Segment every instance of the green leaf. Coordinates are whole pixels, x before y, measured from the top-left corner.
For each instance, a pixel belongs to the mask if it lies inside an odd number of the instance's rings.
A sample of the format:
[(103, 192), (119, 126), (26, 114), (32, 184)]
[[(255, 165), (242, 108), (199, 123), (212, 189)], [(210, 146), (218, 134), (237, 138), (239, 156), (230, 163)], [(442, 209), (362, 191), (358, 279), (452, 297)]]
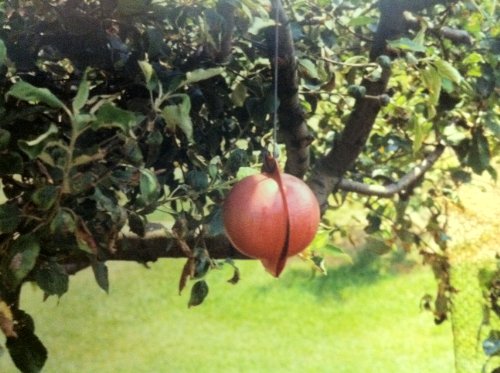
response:
[(310, 60), (309, 59), (301, 58), (303, 59), (299, 59), (299, 66), (306, 77), (314, 79), (319, 79), (318, 71), (315, 64)]
[(45, 364), (47, 357), (47, 351), (45, 347), (38, 337), (31, 331), (26, 329), (17, 332), (17, 337), (11, 337), (7, 338), (6, 346), (14, 363), (19, 370), (24, 373), (36, 373), (40, 372)]
[(108, 269), (104, 262), (95, 260), (92, 264), (92, 267), (95, 279), (100, 288), (104, 290), (107, 294), (109, 291), (109, 286)]
[(238, 148), (231, 152), (227, 161), (225, 164), (225, 170), (232, 175), (236, 174), (241, 167), (247, 167), (249, 163), (248, 155), (246, 151)]
[(29, 234), (20, 236), (17, 240), (15, 240), (11, 247), (11, 255), (9, 263), (9, 276), (12, 286), (16, 287), (21, 284), (22, 281), (34, 267), (40, 251), (40, 247), (37, 238), (31, 234)]
[(432, 129), (432, 123), (423, 119), (415, 118), (413, 121), (413, 128), (414, 138), (412, 146), (412, 150), (414, 154), (418, 152), (421, 148), (425, 140), (429, 135)]
[(405, 37), (404, 37), (397, 40), (389, 41), (388, 44), (391, 48), (406, 50), (409, 50), (415, 52), (425, 52), (425, 48), (423, 45), (419, 44), (412, 40)]
[(422, 79), (425, 85), (429, 92), (430, 101), (429, 103), (434, 106), (438, 104), (439, 100), (440, 93), (441, 91), (442, 81), (441, 77), (438, 72), (437, 69), (432, 66), (428, 66), (425, 70), (422, 71)]
[(248, 31), (250, 34), (257, 35), (261, 29), (269, 27), (275, 25), (275, 21), (271, 19), (264, 19), (259, 17), (255, 17), (254, 16), (252, 25), (249, 27)]
[(145, 80), (146, 86), (150, 91), (155, 89), (156, 88), (158, 84), (158, 80), (155, 72), (153, 67), (149, 62), (145, 61), (138, 61), (138, 63), (140, 67), (143, 74)]
[(441, 77), (446, 78), (453, 82), (458, 84), (459, 83), (463, 80), (463, 78), (459, 72), (448, 62), (440, 59), (436, 59), (438, 60), (433, 61), (433, 64), (436, 68)]
[(94, 129), (110, 127), (115, 127), (120, 129), (124, 132), (127, 132), (134, 127), (141, 120), (134, 113), (117, 107), (110, 103), (105, 103), (100, 107), (96, 113), (96, 117), (97, 121), (93, 125)]
[(10, 175), (17, 174), (21, 174), (23, 170), (24, 166), (23, 158), (19, 153), (15, 152), (11, 152), (0, 155), (0, 174)]
[(2, 66), (5, 64), (7, 57), (7, 50), (5, 44), (1, 38), (0, 40), (0, 66)]
[(189, 142), (193, 142), (193, 126), (190, 115), (191, 105), (190, 99), (188, 95), (182, 94), (182, 103), (175, 105), (169, 105), (164, 108), (161, 114), (167, 125), (167, 127), (174, 131), (178, 127), (182, 130)]
[(138, 61), (138, 63), (144, 76), (146, 84), (147, 84), (151, 81), (154, 71), (153, 67), (152, 66), (149, 62), (145, 61)]
[(500, 138), (500, 124), (494, 115), (487, 115), (486, 120), (486, 127), (490, 130), (492, 134), (498, 138)]
[(259, 99), (255, 97), (249, 97), (245, 102), (245, 107), (250, 115), (254, 123), (260, 126), (264, 127), (266, 124), (266, 117), (270, 112), (265, 104), (265, 99)]
[(32, 85), (24, 81), (20, 81), (15, 83), (7, 93), (7, 96), (12, 96), (25, 101), (37, 103), (41, 102), (51, 107), (61, 109), (65, 107), (63, 103), (53, 94), (49, 90), (45, 88), (39, 88)]
[(31, 199), (40, 209), (45, 210), (49, 210), (54, 204), (57, 199), (58, 195), (59, 188), (52, 185), (48, 185), (40, 188), (35, 191), (31, 197)]
[(491, 165), (489, 165), (486, 169), (486, 170), (490, 175), (490, 176), (493, 180), (496, 183), (498, 180), (498, 173), (496, 169)]
[(0, 128), (0, 151), (4, 150), (9, 144), (11, 136), (10, 132), (4, 129)]
[(50, 233), (60, 234), (71, 233), (75, 232), (76, 227), (76, 223), (73, 215), (69, 212), (65, 210), (59, 210), (55, 217), (53, 219), (50, 224)]
[(368, 25), (376, 22), (374, 18), (366, 16), (359, 16), (357, 17), (351, 18), (348, 23), (349, 26), (355, 27)]
[(239, 268), (233, 265), (233, 271), (234, 269), (233, 275), (227, 282), (234, 285), (238, 283), (240, 281), (241, 277)]
[(159, 194), (160, 189), (158, 181), (153, 171), (146, 169), (141, 169), (140, 184), (140, 189), (141, 195), (145, 203), (148, 204), (155, 202)]
[(18, 145), (21, 150), (31, 159), (35, 159), (43, 150), (49, 140), (51, 140), (53, 134), (57, 134), (58, 130), (57, 125), (51, 124), (47, 131), (36, 138), (32, 140), (28, 141), (24, 140), (18, 140)]
[(425, 41), (425, 37), (427, 29), (427, 25), (424, 23), (420, 25), (422, 26), (421, 27), (417, 34), (413, 39), (414, 42), (418, 45), (419, 45), (423, 46)]
[(134, 212), (130, 212), (128, 216), (128, 224), (131, 231), (141, 237), (144, 237), (145, 233), (146, 227), (144, 220), (136, 213)]
[(376, 232), (380, 230), (380, 228), (382, 221), (381, 217), (378, 214), (374, 213), (369, 213), (366, 218), (368, 222), (368, 224), (364, 229), (365, 233), (371, 234)]
[(216, 236), (224, 234), (224, 225), (223, 221), (222, 208), (220, 207), (215, 207), (209, 218), (209, 220), (207, 224), (207, 235), (210, 236)]
[(195, 253), (195, 258), (193, 276), (194, 279), (200, 279), (204, 277), (211, 267), (211, 260), (204, 248), (196, 248)]
[(87, 73), (85, 73), (79, 85), (77, 93), (72, 103), (73, 111), (73, 113), (77, 113), (83, 108), (87, 101), (89, 96), (90, 84), (87, 79)]
[(47, 296), (56, 295), (60, 297), (68, 291), (69, 283), (69, 277), (62, 266), (55, 262), (50, 262), (42, 264), (35, 274), (35, 279), (39, 287), (44, 291)]
[(21, 212), (18, 207), (12, 204), (2, 204), (0, 207), (0, 233), (10, 233), (16, 230), (17, 226), (21, 221)]
[(490, 154), (488, 140), (480, 130), (476, 130), (473, 135), (470, 149), (468, 155), (468, 164), (476, 174), (480, 174), (489, 167), (490, 161)]
[(188, 308), (193, 307), (202, 304), (208, 294), (209, 290), (208, 286), (205, 280), (200, 280), (195, 283), (192, 288), (190, 298), (188, 304)]
[(347, 255), (342, 248), (339, 247), (330, 243), (329, 243), (324, 246), (324, 248), (325, 250), (333, 254), (338, 255), (343, 255), (341, 256)]
[(237, 172), (236, 177), (239, 181), (240, 180), (248, 176), (255, 175), (259, 173), (259, 171), (253, 168), (249, 167), (240, 167)]
[(198, 69), (188, 72), (187, 71), (185, 84), (191, 84), (200, 81), (209, 79), (213, 77), (221, 74), (224, 72), (224, 68), (220, 67), (216, 67), (214, 68), (202, 69)]
[(449, 125), (445, 127), (443, 131), (443, 135), (447, 143), (451, 145), (456, 146), (460, 144), (465, 138), (466, 140), (466, 131), (454, 125)]
[(196, 191), (203, 191), (207, 189), (209, 185), (208, 175), (205, 172), (197, 170), (190, 170), (186, 176), (186, 184), (187, 184)]
[(457, 184), (469, 183), (472, 179), (472, 176), (470, 172), (465, 171), (460, 168), (456, 168), (458, 169), (454, 169), (450, 170), (450, 174), (453, 181)]
[(467, 65), (474, 64), (483, 63), (485, 62), (483, 57), (480, 53), (476, 52), (472, 52), (464, 58), (462, 62)]
[(232, 91), (231, 95), (231, 99), (235, 106), (239, 107), (243, 106), (247, 97), (247, 89), (245, 85), (242, 82), (238, 82)]

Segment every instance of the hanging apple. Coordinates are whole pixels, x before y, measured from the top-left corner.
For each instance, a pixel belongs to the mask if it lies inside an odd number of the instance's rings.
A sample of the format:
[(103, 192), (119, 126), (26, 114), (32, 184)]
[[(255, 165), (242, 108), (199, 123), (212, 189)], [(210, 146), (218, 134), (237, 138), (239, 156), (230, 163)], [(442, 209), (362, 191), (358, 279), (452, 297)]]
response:
[(301, 179), (288, 174), (280, 173), (276, 160), (269, 156), (265, 162), (264, 173), (248, 176), (237, 183), (232, 189), (225, 200), (223, 208), (223, 220), (226, 233), (231, 243), (241, 252), (250, 257), (260, 259), (267, 270), (277, 278), (285, 266), (288, 257), (298, 254), (305, 249), (315, 236), (320, 221), (320, 210), (316, 197), (309, 188)]

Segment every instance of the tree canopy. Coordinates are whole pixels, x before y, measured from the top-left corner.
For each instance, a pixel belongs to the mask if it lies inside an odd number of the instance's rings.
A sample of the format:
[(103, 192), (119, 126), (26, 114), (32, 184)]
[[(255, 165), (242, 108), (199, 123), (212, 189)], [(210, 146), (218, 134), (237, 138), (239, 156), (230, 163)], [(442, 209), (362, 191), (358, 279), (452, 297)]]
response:
[[(280, 161), (286, 172), (305, 179), (321, 204), (322, 225), (306, 256), (320, 271), (324, 255), (340, 252), (337, 241), (350, 236), (350, 227), (336, 223), (335, 212), (356, 200), (366, 213), (365, 231), (380, 254), (396, 248), (417, 249), (436, 274), (439, 284), (432, 309), (438, 324), (447, 318), (451, 288), (447, 271), (446, 205), (457, 201), (455, 191), (475, 174), (489, 173), (494, 180), (498, 177), (492, 161), (499, 151), (499, 80), (500, 32), (496, 1), (410, 0), (310, 0), (296, 1), (204, 0), (85, 0), (0, 1), (0, 179), (3, 196), (0, 201), (0, 327), (7, 339), (7, 347), (16, 366), (23, 372), (40, 371), (48, 353), (36, 335), (33, 321), (18, 302), (23, 282), (35, 282), (47, 296), (62, 296), (68, 289), (69, 275), (92, 266), (98, 286), (108, 291), (107, 260), (126, 260), (146, 263), (162, 258), (186, 257), (186, 264), (180, 276), (179, 291), (194, 278), (189, 306), (200, 305), (209, 290), (203, 274), (219, 265), (235, 266), (234, 284), (239, 278), (233, 259), (243, 258), (226, 239), (221, 220), (221, 205), (230, 187), (240, 178), (259, 171), (263, 150), (270, 150), (273, 143), (273, 111), (278, 111)], [(160, 209), (173, 224), (150, 224), (149, 216)], [(498, 314), (496, 300), (490, 308)]]

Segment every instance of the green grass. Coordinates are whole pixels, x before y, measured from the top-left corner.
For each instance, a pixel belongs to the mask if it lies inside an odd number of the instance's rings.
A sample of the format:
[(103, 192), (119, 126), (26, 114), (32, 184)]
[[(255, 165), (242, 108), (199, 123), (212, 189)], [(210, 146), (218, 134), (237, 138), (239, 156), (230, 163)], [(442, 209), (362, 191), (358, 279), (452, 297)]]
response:
[[(41, 292), (29, 285), (24, 288), (22, 306), (35, 317), (38, 334), (49, 350), (49, 358), (44, 372), (64, 373), (79, 372), (295, 372), (390, 372), (440, 373), (453, 371), (453, 355), (450, 323), (434, 327), (432, 315), (419, 309), (420, 296), (435, 291), (435, 283), (429, 270), (421, 269), (401, 273), (380, 275), (369, 265), (349, 266), (330, 271), (329, 276), (312, 278), (305, 264), (297, 260), (291, 263), (279, 280), (267, 275), (258, 262), (239, 263), (242, 274), (241, 282), (235, 286), (226, 282), (232, 274), (229, 268), (210, 272), (208, 278), (210, 293), (204, 304), (187, 310), (189, 288), (180, 297), (177, 292), (178, 277), (184, 261), (166, 260), (153, 264), (149, 271), (136, 264), (110, 263), (110, 295), (103, 294), (94, 283), (91, 272), (84, 271), (71, 280), (69, 292), (58, 301), (51, 298), (43, 304)], [(0, 371), (8, 373), (16, 371), (7, 355), (0, 357)]]

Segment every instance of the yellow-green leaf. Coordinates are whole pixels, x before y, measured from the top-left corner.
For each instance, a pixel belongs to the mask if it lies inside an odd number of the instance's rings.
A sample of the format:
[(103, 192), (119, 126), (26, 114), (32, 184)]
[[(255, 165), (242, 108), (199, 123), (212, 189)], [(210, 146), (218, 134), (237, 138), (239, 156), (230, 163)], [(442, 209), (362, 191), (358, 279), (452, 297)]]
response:
[(162, 112), (162, 115), (169, 129), (174, 130), (178, 127), (183, 131), (187, 138), (189, 142), (193, 142), (193, 127), (190, 115), (189, 115), (191, 108), (191, 103), (188, 95), (182, 95), (182, 103), (175, 105), (169, 105), (164, 108)]
[(32, 85), (24, 81), (20, 81), (15, 83), (7, 93), (7, 96), (12, 96), (25, 101), (36, 103), (43, 103), (51, 107), (56, 108), (64, 108), (64, 104), (51, 92), (46, 88), (39, 88)]
[(198, 69), (188, 72), (187, 71), (185, 84), (189, 84), (208, 79), (221, 74), (225, 70), (221, 67), (217, 67), (215, 68), (202, 69)]
[(75, 113), (79, 112), (87, 102), (89, 96), (90, 84), (87, 80), (87, 74), (85, 73), (79, 85), (77, 93), (72, 103), (73, 111)]
[(422, 71), (422, 78), (425, 85), (429, 92), (430, 104), (435, 105), (438, 103), (442, 85), (442, 80), (440, 75), (436, 69), (432, 66), (428, 66), (425, 70)]
[(7, 57), (7, 52), (6, 47), (3, 41), (3, 40), (0, 39), (0, 66), (4, 65), (6, 61)]
[(461, 82), (463, 78), (459, 71), (448, 62), (441, 59), (436, 59), (433, 63), (441, 77), (446, 78), (457, 84)]

